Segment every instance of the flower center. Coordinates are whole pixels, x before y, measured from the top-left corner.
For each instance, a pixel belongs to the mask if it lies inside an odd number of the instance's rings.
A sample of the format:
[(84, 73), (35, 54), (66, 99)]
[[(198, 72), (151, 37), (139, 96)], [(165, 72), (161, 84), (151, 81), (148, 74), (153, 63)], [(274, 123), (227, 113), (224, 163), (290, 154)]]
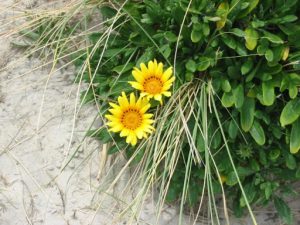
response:
[(130, 108), (126, 110), (125, 110), (122, 115), (121, 118), (121, 122), (125, 128), (132, 130), (134, 130), (141, 126), (142, 120), (142, 116), (139, 111), (135, 109)]
[(145, 91), (148, 93), (153, 94), (157, 94), (161, 92), (163, 85), (161, 79), (157, 77), (153, 76), (150, 77), (145, 79), (143, 86)]

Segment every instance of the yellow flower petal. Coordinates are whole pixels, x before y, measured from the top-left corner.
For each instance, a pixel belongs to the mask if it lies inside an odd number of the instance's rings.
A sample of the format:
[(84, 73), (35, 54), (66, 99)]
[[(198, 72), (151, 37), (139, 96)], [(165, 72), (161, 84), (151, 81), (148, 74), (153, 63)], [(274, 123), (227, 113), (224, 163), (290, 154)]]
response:
[(110, 102), (109, 101), (109, 105), (112, 107), (117, 109), (120, 108), (117, 104)]
[(131, 145), (134, 146), (137, 144), (137, 137), (138, 136), (134, 135), (132, 137)]
[(163, 64), (161, 63), (159, 63), (156, 69), (156, 76), (161, 78), (162, 74), (163, 74)]
[(147, 96), (147, 93), (145, 92), (143, 92), (139, 95), (142, 97)]
[(172, 69), (172, 67), (169, 67), (163, 74), (161, 78), (163, 82), (167, 82), (168, 80), (171, 76), (173, 72)]
[(109, 120), (113, 120), (118, 119), (112, 115), (108, 114), (104, 116), (106, 117), (104, 118), (107, 118)]
[(142, 74), (143, 72), (144, 77), (147, 77), (149, 73), (148, 69), (144, 63), (141, 63), (140, 66)]
[(142, 139), (144, 134), (144, 131), (141, 129), (137, 130), (136, 134), (137, 132), (137, 137), (138, 139)]
[(171, 87), (172, 85), (172, 83), (168, 85), (164, 85), (163, 89), (162, 87), (162, 92), (168, 91)]
[(128, 107), (129, 105), (128, 99), (127, 98), (124, 92), (122, 92), (122, 96), (119, 96), (118, 98), (118, 102), (121, 108), (122, 107)]
[(150, 134), (152, 133), (154, 129), (152, 129), (149, 127), (145, 128), (144, 127), (144, 131)]
[(163, 93), (166, 97), (170, 97), (171, 96), (171, 92), (167, 91), (163, 92)]
[(147, 113), (149, 114), (144, 114), (143, 117), (145, 119), (149, 119), (153, 117), (153, 114), (151, 114)]
[(136, 102), (136, 99), (134, 93), (131, 93), (130, 96), (130, 106), (135, 106)]
[(153, 128), (154, 129), (152, 125), (154, 122), (154, 120), (148, 119), (144, 122), (143, 127), (143, 128), (146, 132), (147, 129), (151, 129), (150, 130)]
[(172, 76), (166, 83), (166, 84), (173, 83), (175, 80), (175, 76)]
[(122, 130), (122, 126), (114, 126), (110, 128), (109, 131), (116, 132), (114, 133), (121, 131)]
[(156, 69), (154, 65), (153, 61), (149, 61), (148, 63), (148, 67), (149, 75), (155, 75), (155, 69)]
[(121, 116), (122, 112), (120, 109), (121, 108), (114, 109), (116, 108), (113, 108), (109, 109), (109, 112), (113, 114), (114, 116), (119, 117)]
[(144, 88), (143, 87), (140, 83), (132, 81), (127, 82), (134, 88), (138, 90), (143, 91)]
[(154, 99), (160, 102), (161, 105), (162, 103), (162, 95), (160, 94), (158, 94), (154, 96)]
[(144, 107), (140, 109), (140, 112), (144, 114), (151, 106), (149, 103), (147, 105), (143, 106)]
[(127, 129), (123, 129), (120, 134), (120, 137), (124, 137), (129, 135), (130, 131)]
[(129, 134), (126, 139), (126, 143), (131, 144), (132, 138), (133, 137)]
[(144, 80), (143, 73), (139, 70), (137, 68), (133, 68), (135, 69), (132, 71), (133, 78), (134, 77), (137, 82), (143, 82)]
[(131, 144), (133, 146), (135, 146), (137, 142), (137, 139), (136, 135), (132, 132), (130, 132), (126, 139), (126, 143)]

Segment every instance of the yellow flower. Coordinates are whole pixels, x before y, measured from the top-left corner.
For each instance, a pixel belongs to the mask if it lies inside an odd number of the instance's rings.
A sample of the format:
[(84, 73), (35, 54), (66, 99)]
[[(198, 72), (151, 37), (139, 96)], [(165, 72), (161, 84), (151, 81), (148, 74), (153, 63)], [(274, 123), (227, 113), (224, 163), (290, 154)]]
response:
[(141, 91), (141, 96), (146, 96), (148, 99), (153, 98), (158, 101), (162, 104), (162, 95), (169, 97), (171, 96), (171, 92), (169, 91), (175, 79), (173, 75), (172, 67), (170, 67), (165, 71), (163, 71), (163, 65), (160, 61), (158, 64), (156, 60), (148, 62), (148, 67), (143, 63), (140, 64), (140, 69), (136, 68), (133, 69), (132, 74), (136, 81), (130, 81), (131, 86), (136, 89)]
[(226, 182), (227, 181), (227, 177), (223, 175), (220, 175), (221, 180), (222, 184)]
[(111, 128), (109, 130), (113, 132), (120, 132), (120, 137), (127, 137), (125, 142), (133, 146), (137, 144), (137, 139), (147, 138), (147, 133), (151, 134), (154, 129), (152, 125), (155, 121), (151, 119), (153, 116), (153, 114), (146, 113), (150, 106), (149, 102), (146, 98), (140, 97), (136, 102), (136, 98), (133, 92), (130, 95), (129, 101), (124, 92), (122, 92), (122, 95), (118, 97), (118, 101), (119, 105), (113, 103), (109, 103), (112, 108), (109, 109), (110, 114), (104, 116), (110, 121), (106, 124)]

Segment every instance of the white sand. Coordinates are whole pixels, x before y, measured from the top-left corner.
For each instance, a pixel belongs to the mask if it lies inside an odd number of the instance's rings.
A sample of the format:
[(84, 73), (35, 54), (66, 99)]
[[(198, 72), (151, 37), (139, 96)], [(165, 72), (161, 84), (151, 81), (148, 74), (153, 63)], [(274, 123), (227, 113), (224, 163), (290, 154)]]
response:
[[(74, 68), (70, 67), (54, 72), (49, 67), (37, 68), (44, 63), (35, 58), (26, 58), (21, 50), (12, 49), (10, 45), (11, 38), (2, 35), (15, 25), (13, 24), (7, 27), (2, 26), (5, 22), (10, 21), (13, 14), (2, 8), (14, 4), (13, 0), (0, 0), (0, 32), (2, 36), (0, 36), (0, 96), (0, 225), (23, 225), (27, 224), (42, 225), (112, 224), (115, 211), (110, 208), (111, 201), (106, 202), (105, 207), (97, 211), (96, 201), (92, 201), (99, 183), (96, 179), (99, 161), (98, 154), (101, 148), (96, 140), (87, 139), (82, 142), (85, 132), (95, 118), (97, 111), (92, 105), (85, 105), (79, 110), (79, 96), (80, 86), (73, 83), (74, 75)], [(143, 220), (140, 224), (155, 224), (155, 205), (148, 199), (141, 214)], [(178, 224), (177, 210), (166, 206), (162, 213), (162, 217), (159, 224), (166, 225)], [(80, 144), (82, 144), (80, 149), (68, 167), (61, 172), (61, 168), (67, 158), (64, 153), (69, 152), (71, 156)], [(25, 0), (18, 3), (19, 8), (34, 7), (39, 2), (31, 0)], [(267, 222), (262, 215), (262, 225), (275, 224), (273, 220)], [(231, 224), (251, 224), (248, 219)], [(129, 224), (125, 220), (116, 224)], [(83, 159), (88, 159), (82, 165)], [(183, 224), (189, 224), (186, 220)]]

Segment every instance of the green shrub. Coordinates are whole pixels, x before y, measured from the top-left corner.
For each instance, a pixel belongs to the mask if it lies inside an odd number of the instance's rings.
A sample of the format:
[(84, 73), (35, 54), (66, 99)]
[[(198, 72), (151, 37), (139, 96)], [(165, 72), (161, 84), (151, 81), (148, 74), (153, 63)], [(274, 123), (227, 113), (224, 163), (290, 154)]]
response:
[[(286, 223), (292, 224), (292, 217), (290, 209), (282, 199), (282, 195), (293, 193), (289, 184), (300, 179), (299, 159), (300, 139), (300, 100), (299, 96), (300, 74), (300, 22), (298, 16), (300, 12), (300, 2), (296, 0), (241, 0), (221, 1), (195, 0), (191, 2), (186, 0), (153, 0), (133, 1), (119, 1), (99, 6), (100, 10), (107, 27), (103, 32), (95, 32), (89, 35), (90, 47), (87, 54), (76, 61), (77, 66), (82, 66), (89, 57), (89, 69), (84, 74), (84, 80), (94, 85), (84, 93), (85, 101), (98, 101), (104, 115), (108, 107), (108, 101), (113, 101), (123, 91), (129, 93), (133, 90), (128, 83), (132, 78), (131, 72), (134, 66), (156, 59), (174, 68), (176, 78), (173, 97), (165, 99), (166, 105), (160, 107), (156, 102), (152, 102), (152, 112), (157, 112), (157, 133), (154, 137), (140, 143), (138, 150), (126, 145), (124, 140), (115, 134), (108, 133), (105, 127), (94, 134), (104, 142), (113, 141), (109, 154), (124, 150), (129, 157), (134, 156), (137, 163), (147, 157), (145, 168), (150, 168), (157, 160), (154, 152), (158, 149), (166, 149), (167, 154), (177, 154), (179, 160), (169, 168), (173, 158), (164, 157), (155, 170), (159, 175), (158, 183), (163, 183), (168, 190), (165, 200), (170, 201), (182, 198), (183, 204), (193, 205), (200, 202), (204, 186), (208, 188), (207, 192), (208, 196), (221, 194), (223, 186), (229, 203), (237, 216), (241, 216), (248, 203), (254, 206), (263, 205), (273, 201), (277, 210)], [(177, 139), (179, 144), (175, 146), (171, 143)], [(160, 119), (167, 114), (170, 120)], [(182, 127), (186, 127), (184, 132), (179, 132)], [(184, 108), (181, 112), (177, 105)], [(203, 135), (206, 128), (208, 135)], [(211, 178), (208, 182), (207, 173)], [(201, 158), (197, 162), (197, 155)], [(189, 159), (192, 151), (193, 157)]]

